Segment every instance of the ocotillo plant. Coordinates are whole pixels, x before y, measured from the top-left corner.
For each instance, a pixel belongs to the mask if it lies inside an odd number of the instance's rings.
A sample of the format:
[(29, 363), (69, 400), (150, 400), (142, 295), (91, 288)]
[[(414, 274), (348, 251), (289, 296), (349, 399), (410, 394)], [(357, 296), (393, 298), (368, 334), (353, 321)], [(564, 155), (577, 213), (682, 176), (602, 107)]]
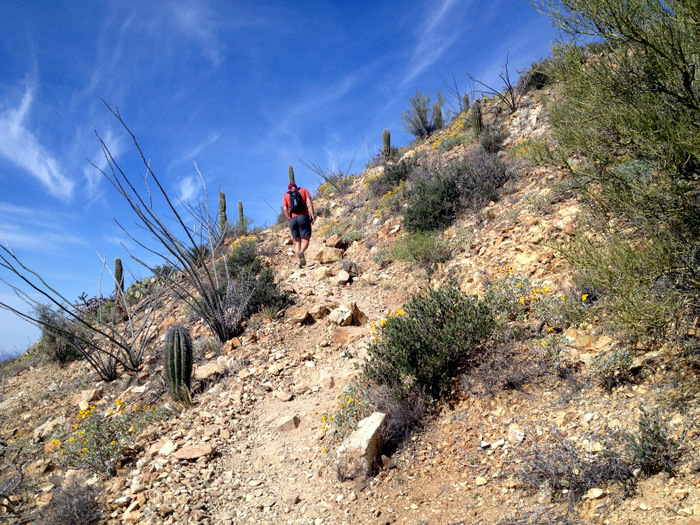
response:
[(391, 137), (389, 129), (384, 129), (382, 135), (383, 142), (382, 153), (384, 157), (389, 157), (391, 152)]
[(122, 263), (121, 259), (119, 257), (115, 258), (114, 268), (115, 290), (117, 294), (124, 292), (124, 276)]
[(225, 233), (227, 226), (226, 205), (226, 201), (224, 192), (220, 192), (219, 205), (219, 222), (220, 234), (223, 236)]
[(470, 110), (472, 127), (476, 136), (480, 135), (483, 127), (481, 107), (479, 100), (475, 100), (472, 104)]
[(165, 358), (165, 367), (166, 377), (171, 394), (174, 399), (181, 402), (186, 405), (191, 404), (191, 395), (190, 386), (193, 362), (192, 344), (189, 332), (186, 328), (177, 325), (171, 327), (166, 334), (164, 346)]
[(295, 182), (294, 171), (292, 165), (289, 165), (288, 169), (289, 183), (290, 184), (296, 184)]

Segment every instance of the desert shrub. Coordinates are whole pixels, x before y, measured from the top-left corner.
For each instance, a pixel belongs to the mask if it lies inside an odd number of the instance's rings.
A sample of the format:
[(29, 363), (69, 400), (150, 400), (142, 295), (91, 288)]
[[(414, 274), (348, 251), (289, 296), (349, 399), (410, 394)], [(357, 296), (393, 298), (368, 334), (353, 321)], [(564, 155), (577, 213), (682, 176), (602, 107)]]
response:
[(433, 231), (447, 227), (454, 222), (461, 207), (460, 199), (461, 192), (454, 174), (435, 172), (427, 174), (417, 179), (408, 195), (407, 206), (403, 211), (404, 225), (409, 232), (428, 231)]
[(441, 140), (437, 141), (434, 148), (441, 152), (445, 152), (449, 151), (455, 147), (464, 143), (466, 138), (465, 136), (449, 136)]
[(476, 211), (492, 200), (498, 200), (498, 189), (510, 178), (510, 172), (507, 166), (493, 155), (482, 152), (471, 152), (460, 159), (442, 168), (424, 171), (421, 176), (417, 176), (413, 187), (408, 194), (407, 205), (403, 211), (404, 224), (409, 231), (433, 231), (447, 227), (453, 223), (459, 213), (465, 209)]
[(677, 247), (671, 239), (659, 232), (636, 242), (630, 242), (630, 232), (619, 233), (609, 232), (603, 236), (592, 236), (582, 229), (570, 238), (567, 244), (561, 246), (562, 252), (576, 268), (574, 279), (578, 288), (597, 298), (596, 309), (608, 312), (609, 322), (621, 331), (635, 337), (669, 337), (669, 321), (678, 318), (684, 306), (683, 294), (679, 294), (680, 276), (669, 275), (669, 268), (673, 267)]
[(201, 337), (193, 341), (193, 351), (195, 358), (203, 358), (208, 354), (212, 353), (218, 355), (222, 347), (222, 343), (216, 337), (210, 336), (204, 336), (206, 337)]
[(520, 76), (517, 85), (518, 92), (522, 95), (535, 90), (539, 90), (553, 82), (553, 80), (548, 71), (552, 59), (548, 57), (543, 60), (534, 62), (528, 67), (518, 72)]
[(620, 437), (612, 432), (600, 437), (591, 436), (586, 440), (590, 443), (597, 441), (602, 444), (602, 451), (594, 453), (592, 445), (586, 450), (577, 449), (577, 443), (566, 438), (555, 426), (551, 431), (549, 440), (538, 440), (536, 436), (528, 435), (530, 448), (523, 456), (517, 475), (525, 486), (538, 490), (543, 483), (549, 486), (555, 496), (561, 498), (566, 497), (571, 505), (575, 504), (592, 488), (607, 484), (619, 484), (629, 495), (635, 483), (633, 468), (621, 453), (616, 450), (620, 448)]
[(372, 261), (376, 264), (382, 269), (386, 268), (393, 260), (393, 256), (390, 249), (383, 247), (372, 253)]
[(595, 357), (591, 369), (594, 376), (603, 388), (610, 390), (623, 384), (630, 380), (631, 376), (632, 357), (628, 349), (624, 348), (614, 348)]
[(408, 234), (397, 240), (392, 249), (392, 256), (397, 259), (416, 263), (427, 272), (429, 280), (439, 264), (446, 262), (450, 259), (452, 254), (449, 243), (428, 232), (415, 232), (417, 233)]
[(276, 282), (273, 269), (264, 267), (257, 253), (257, 245), (251, 237), (242, 237), (233, 243), (231, 250), (225, 261), (218, 262), (216, 273), (225, 276), (217, 283), (206, 283), (205, 292), (198, 300), (189, 302), (191, 316), (195, 319), (204, 319), (210, 327), (215, 324), (226, 329), (225, 337), (217, 333), (220, 340), (227, 340), (241, 333), (243, 329), (243, 321), (265, 306), (273, 306), (280, 307), (288, 302), (288, 295), (280, 290)]
[[(554, 47), (550, 74), (561, 84), (563, 96), (550, 112), (559, 157), (577, 159), (576, 169), (572, 170), (572, 185), (591, 220), (584, 226), (591, 238), (583, 256), (571, 259), (577, 270), (588, 281), (597, 282), (601, 305), (612, 314), (612, 319), (633, 333), (661, 335), (672, 322), (682, 330), (683, 320), (696, 318), (700, 303), (700, 288), (695, 277), (700, 267), (696, 240), (700, 232), (700, 212), (697, 201), (700, 160), (700, 109), (696, 76), (700, 39), (695, 6), (682, 2), (663, 3), (643, 1), (616, 3), (600, 0), (585, 2), (566, 0), (556, 4), (547, 2), (545, 10), (552, 16), (557, 26), (573, 37), (596, 36), (605, 44), (593, 55), (574, 41)], [(622, 279), (609, 275), (620, 265)]]
[(493, 154), (497, 153), (503, 149), (503, 144), (508, 135), (500, 129), (491, 126), (487, 126), (483, 130), (479, 137), (480, 144), (485, 151)]
[(84, 480), (74, 477), (55, 492), (51, 502), (42, 512), (43, 523), (50, 525), (94, 525), (100, 523), (102, 519), (102, 514), (99, 504), (99, 489), (94, 485), (88, 485)]
[(383, 173), (376, 177), (367, 180), (367, 186), (371, 194), (376, 197), (381, 197), (401, 183), (408, 179), (417, 166), (417, 162), (413, 159), (404, 159), (397, 163), (386, 165)]
[(368, 356), (362, 367), (363, 372), (367, 378), (388, 388), (396, 399), (401, 399), (414, 389), (422, 390), (435, 399), (447, 393), (460, 365), (476, 354), (478, 346), (490, 337), (496, 323), (491, 309), (477, 298), (464, 294), (453, 280), (446, 285), (438, 288), (422, 290), (413, 296), (405, 306), (373, 328), (375, 338), (368, 348)]
[(57, 363), (62, 366), (74, 360), (78, 359), (81, 355), (77, 348), (78, 342), (71, 336), (72, 330), (65, 330), (70, 321), (64, 316), (45, 305), (39, 305), (35, 307), (35, 312), (36, 318), (41, 322), (41, 337), (35, 350), (44, 355), (48, 361)]
[(444, 103), (444, 96), (439, 93), (436, 102), (430, 108), (430, 95), (424, 96), (419, 89), (414, 96), (409, 98), (410, 105), (412, 106), (401, 114), (404, 130), (419, 139), (427, 138), (435, 131), (441, 129), (442, 123), (441, 109)]
[(371, 382), (365, 376), (361, 375), (353, 379), (339, 397), (339, 405), (334, 414), (323, 413), (321, 420), (323, 430), (332, 425), (335, 431), (333, 437), (335, 442), (342, 442), (346, 436), (356, 429), (360, 421), (368, 416), (373, 412), (383, 412), (386, 416), (383, 427), (382, 438), (385, 447), (394, 447), (400, 443), (419, 425), (426, 410), (423, 392), (417, 391), (399, 398), (393, 395), (391, 389), (385, 385), (378, 385)]
[(65, 439), (54, 439), (51, 443), (55, 460), (62, 464), (75, 468), (85, 468), (103, 477), (111, 477), (115, 475), (118, 464), (125, 459), (133, 446), (137, 435), (150, 423), (165, 416), (167, 411), (151, 405), (135, 406), (130, 410), (126, 409), (120, 400), (116, 400), (116, 407), (105, 415), (95, 414), (95, 407), (91, 405), (88, 409), (80, 411), (76, 418), (73, 430)]
[(335, 428), (337, 441), (341, 441), (355, 429), (360, 421), (372, 413), (372, 404), (368, 394), (370, 386), (362, 376), (353, 378), (343, 392), (338, 396), (339, 402), (339, 406), (335, 413), (331, 415), (324, 413), (321, 418), (322, 430), (326, 430), (327, 426), (332, 424)]
[(640, 415), (637, 433), (628, 432), (627, 436), (629, 449), (636, 465), (642, 473), (648, 476), (661, 472), (674, 473), (675, 464), (678, 458), (678, 445), (669, 436), (667, 425), (662, 419), (658, 411), (647, 412), (644, 407), (640, 407)]

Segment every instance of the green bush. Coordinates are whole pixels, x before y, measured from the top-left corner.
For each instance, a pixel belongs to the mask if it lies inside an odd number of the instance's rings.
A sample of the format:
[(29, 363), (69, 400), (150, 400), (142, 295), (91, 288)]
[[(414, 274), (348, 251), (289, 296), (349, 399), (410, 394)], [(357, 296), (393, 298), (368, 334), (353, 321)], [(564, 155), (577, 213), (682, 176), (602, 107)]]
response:
[(629, 448), (634, 459), (635, 464), (645, 475), (649, 476), (663, 471), (673, 474), (678, 455), (678, 445), (670, 439), (668, 429), (665, 423), (661, 418), (658, 411), (648, 412), (640, 406), (640, 417), (638, 425), (638, 433), (627, 433)]
[(553, 83), (553, 79), (547, 71), (551, 63), (551, 58), (547, 58), (541, 61), (535, 61), (528, 67), (518, 72), (520, 76), (518, 81), (517, 88), (518, 92), (522, 95), (534, 90), (538, 90)]
[(219, 326), (223, 333), (215, 332), (221, 342), (225, 342), (242, 332), (244, 320), (267, 306), (275, 306), (280, 307), (288, 302), (288, 295), (280, 290), (275, 280), (272, 268), (264, 267), (257, 253), (257, 244), (250, 236), (241, 238), (235, 241), (230, 252), (225, 261), (219, 261), (216, 265), (216, 274), (220, 276), (216, 282), (209, 280), (204, 283), (204, 294), (198, 297), (191, 298), (188, 302), (193, 319), (202, 319), (210, 326)]
[(478, 346), (491, 337), (495, 324), (494, 315), (490, 308), (475, 297), (464, 294), (453, 280), (445, 286), (420, 291), (402, 308), (373, 328), (375, 339), (368, 347), (368, 356), (362, 367), (365, 376), (380, 385), (386, 385), (397, 400), (403, 398), (415, 389), (423, 391), (432, 398), (440, 398), (449, 392), (452, 380), (458, 372), (460, 366), (478, 355)]
[(446, 262), (451, 258), (451, 249), (448, 242), (442, 240), (434, 234), (427, 232), (415, 232), (417, 233), (408, 234), (398, 239), (392, 249), (393, 256), (397, 259), (416, 263), (428, 273), (429, 280), (439, 264)]
[(418, 178), (408, 194), (407, 205), (403, 210), (404, 225), (409, 232), (432, 231), (445, 228), (453, 223), (462, 207), (460, 200), (462, 194), (458, 185), (456, 176), (452, 173), (441, 173), (436, 171)]
[(508, 135), (500, 129), (490, 126), (484, 127), (484, 129), (479, 138), (481, 146), (486, 152), (494, 154), (497, 153), (503, 149), (503, 144)]
[[(700, 211), (697, 200), (700, 165), (700, 86), (697, 80), (697, 58), (700, 53), (700, 28), (697, 23), (697, 5), (685, 2), (652, 2), (645, 0), (626, 2), (568, 0), (544, 3), (546, 12), (552, 16), (557, 26), (573, 37), (599, 36), (602, 42), (592, 55), (591, 49), (578, 46), (576, 40), (556, 47), (547, 71), (562, 87), (562, 99), (551, 108), (550, 115), (559, 159), (577, 159), (571, 183), (589, 216), (586, 232), (594, 239), (585, 242), (572, 261), (584, 280), (596, 284), (600, 302), (618, 323), (635, 333), (661, 335), (672, 324), (683, 333), (683, 318), (692, 319), (700, 313), (700, 285), (695, 277), (700, 269), (696, 240), (700, 234)], [(622, 279), (611, 275), (620, 266)]]
[(603, 353), (595, 357), (592, 366), (592, 373), (596, 377), (603, 388), (610, 390), (627, 382), (631, 377), (632, 356), (627, 348), (616, 348), (608, 352)]
[(452, 224), (459, 213), (465, 209), (476, 211), (489, 202), (498, 199), (498, 189), (510, 178), (510, 169), (494, 155), (482, 151), (469, 153), (460, 159), (444, 167), (423, 171), (417, 175), (414, 184), (408, 194), (407, 205), (403, 212), (404, 224), (408, 231), (433, 231), (445, 228)]
[(375, 197), (381, 197), (404, 181), (408, 179), (417, 166), (417, 162), (412, 159), (404, 160), (394, 164), (386, 165), (383, 173), (377, 177), (373, 178), (368, 181), (368, 188), (371, 194)]
[(57, 363), (62, 366), (81, 357), (77, 344), (79, 344), (68, 327), (70, 321), (64, 316), (45, 305), (40, 305), (35, 308), (35, 316), (42, 323), (41, 330), (41, 337), (35, 350), (47, 357), (48, 361)]

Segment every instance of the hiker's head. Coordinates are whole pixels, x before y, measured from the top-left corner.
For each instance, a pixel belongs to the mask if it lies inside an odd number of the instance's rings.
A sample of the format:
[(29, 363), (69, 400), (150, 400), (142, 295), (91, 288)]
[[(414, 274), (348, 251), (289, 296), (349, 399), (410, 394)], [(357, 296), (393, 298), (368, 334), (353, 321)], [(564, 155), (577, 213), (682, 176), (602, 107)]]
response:
[(296, 187), (298, 186), (294, 183), (290, 183), (288, 186), (289, 191), (290, 190), (298, 188)]

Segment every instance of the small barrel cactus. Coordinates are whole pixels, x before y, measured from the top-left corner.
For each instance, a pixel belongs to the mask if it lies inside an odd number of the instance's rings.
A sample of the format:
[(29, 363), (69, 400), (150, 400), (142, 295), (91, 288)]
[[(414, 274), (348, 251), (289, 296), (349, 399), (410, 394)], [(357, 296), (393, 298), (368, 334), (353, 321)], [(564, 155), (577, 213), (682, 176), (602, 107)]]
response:
[(190, 387), (193, 363), (193, 354), (191, 337), (188, 330), (181, 326), (177, 325), (171, 327), (166, 334), (164, 346), (166, 379), (173, 399), (188, 405), (191, 401)]
[(383, 142), (382, 153), (384, 157), (389, 157), (391, 152), (391, 137), (389, 129), (384, 129), (382, 135)]
[(480, 135), (483, 127), (482, 115), (480, 101), (476, 100), (472, 103), (470, 111), (472, 127), (476, 136)]
[(115, 258), (114, 268), (115, 290), (117, 294), (124, 292), (124, 276), (123, 267), (121, 259), (119, 257)]
[(289, 183), (290, 184), (296, 184), (295, 181), (294, 171), (292, 165), (289, 165), (288, 169)]
[(227, 227), (226, 202), (226, 200), (224, 192), (220, 192), (219, 205), (219, 222), (220, 234), (223, 235), (225, 234)]

